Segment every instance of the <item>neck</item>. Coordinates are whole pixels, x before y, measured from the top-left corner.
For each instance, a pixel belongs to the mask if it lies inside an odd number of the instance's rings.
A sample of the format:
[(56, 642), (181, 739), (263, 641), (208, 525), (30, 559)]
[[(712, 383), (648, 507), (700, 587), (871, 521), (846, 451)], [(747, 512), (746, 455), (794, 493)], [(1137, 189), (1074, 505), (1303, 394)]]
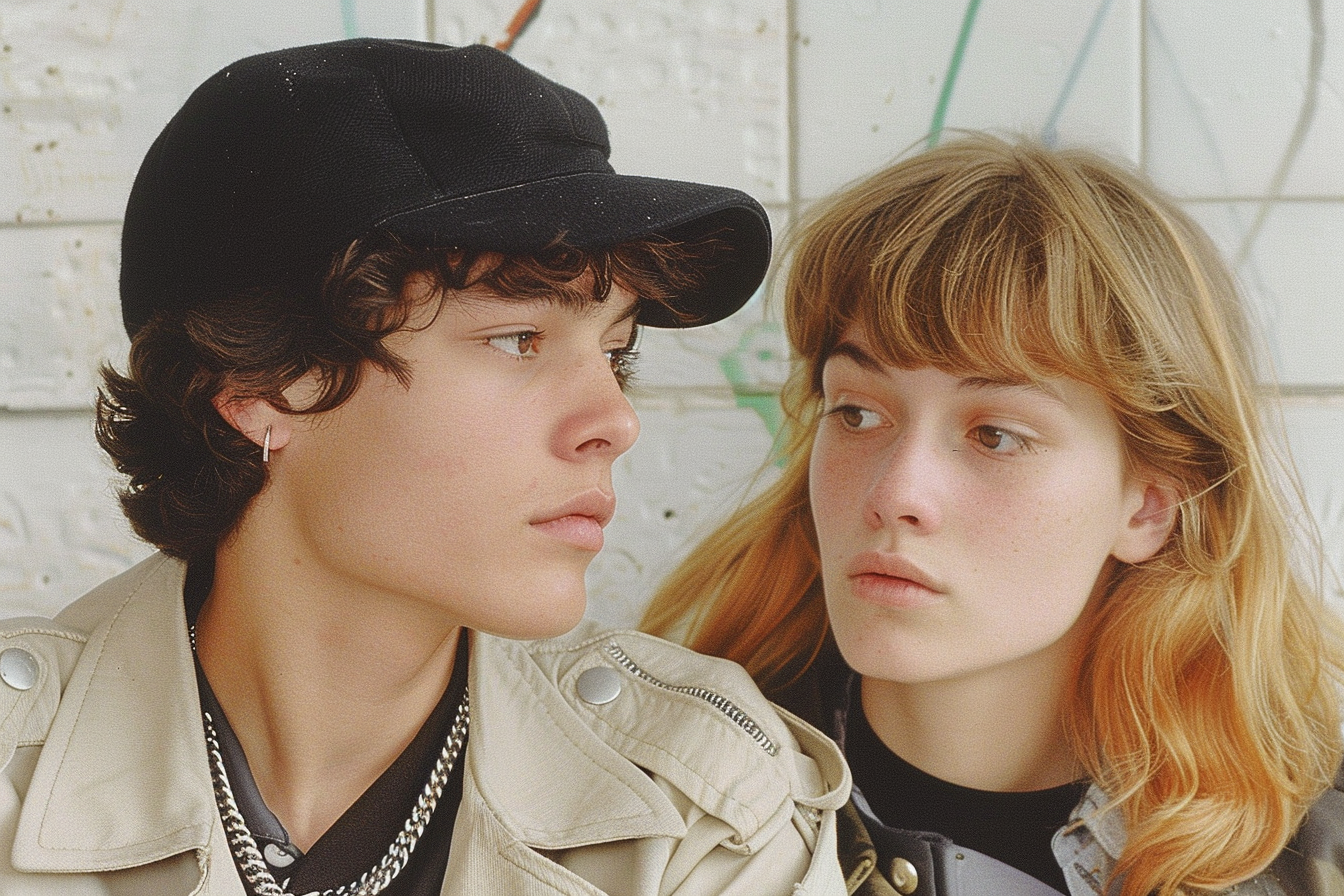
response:
[(1041, 790), (1078, 780), (1083, 773), (1065, 738), (1061, 721), (1067, 694), (1065, 685), (1072, 667), (1067, 644), (1059, 643), (1041, 653), (987, 672), (931, 682), (899, 683), (865, 676), (861, 682), (861, 704), (872, 729), (889, 749), (921, 770), (947, 782), (975, 789), (1000, 792)]
[(452, 673), (459, 628), (431, 608), (326, 578), (291, 552), (276, 549), (276, 541), (250, 537), (246, 528), (217, 552), (214, 584), (197, 620), (197, 644), (201, 665), (243, 748), (262, 797), (299, 847), (306, 851), (382, 773), (410, 743), (447, 688)]

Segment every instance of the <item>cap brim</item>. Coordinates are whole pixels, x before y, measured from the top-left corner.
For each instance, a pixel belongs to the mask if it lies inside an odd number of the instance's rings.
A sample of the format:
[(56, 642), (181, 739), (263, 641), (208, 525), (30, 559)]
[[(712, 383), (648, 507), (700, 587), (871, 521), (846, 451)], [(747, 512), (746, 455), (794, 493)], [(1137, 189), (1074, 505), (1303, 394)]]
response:
[(771, 243), (769, 223), (763, 208), (747, 194), (733, 189), (694, 183), (599, 172), (583, 172), (462, 197), (446, 198), (391, 214), (376, 225), (416, 243), (525, 254), (541, 251), (559, 240), (580, 249), (605, 247), (657, 234), (682, 241), (712, 235), (730, 250), (709, 267), (702, 288), (676, 297), (676, 311), (650, 301), (640, 310), (639, 323), (652, 327), (677, 328), (712, 323), (731, 315), (749, 300), (764, 278), (769, 264)]

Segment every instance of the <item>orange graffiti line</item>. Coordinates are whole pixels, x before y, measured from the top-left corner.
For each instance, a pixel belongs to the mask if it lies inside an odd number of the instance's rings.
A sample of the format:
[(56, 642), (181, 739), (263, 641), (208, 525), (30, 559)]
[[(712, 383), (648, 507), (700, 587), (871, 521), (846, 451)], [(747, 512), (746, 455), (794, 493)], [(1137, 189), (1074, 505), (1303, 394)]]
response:
[(506, 33), (506, 37), (495, 44), (495, 48), (503, 51), (508, 52), (517, 38), (521, 35), (537, 12), (542, 0), (526, 0), (519, 9), (508, 26)]

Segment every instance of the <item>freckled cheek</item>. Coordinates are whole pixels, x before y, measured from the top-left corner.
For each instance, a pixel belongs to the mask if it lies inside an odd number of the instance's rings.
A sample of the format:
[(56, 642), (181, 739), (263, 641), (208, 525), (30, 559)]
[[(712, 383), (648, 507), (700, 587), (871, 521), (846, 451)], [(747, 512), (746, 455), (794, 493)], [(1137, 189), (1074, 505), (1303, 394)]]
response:
[(968, 523), (965, 530), (969, 569), (973, 574), (994, 576), (1005, 588), (1043, 590), (1044, 583), (1055, 582), (1071, 594), (1074, 589), (1089, 590), (1106, 552), (1096, 521), (1097, 508), (1085, 498), (1087, 490), (1079, 489), (1057, 494), (1039, 491), (1035, 494), (996, 495), (984, 494), (968, 508)]
[(809, 487), (813, 517), (820, 535), (846, 527), (851, 521), (860, 519), (862, 511), (862, 498), (858, 484), (861, 480), (861, 474), (855, 465), (847, 464), (837, 453), (828, 449), (820, 439), (814, 448), (809, 469)]
[(991, 489), (963, 495), (959, 516), (963, 523), (957, 528), (963, 533), (969, 559), (979, 558), (977, 565), (1002, 574), (1011, 569), (1027, 567), (1034, 561), (1057, 550), (1068, 550), (1072, 523), (1068, 520), (1059, 518), (1049, 502), (1030, 492), (1007, 492)]

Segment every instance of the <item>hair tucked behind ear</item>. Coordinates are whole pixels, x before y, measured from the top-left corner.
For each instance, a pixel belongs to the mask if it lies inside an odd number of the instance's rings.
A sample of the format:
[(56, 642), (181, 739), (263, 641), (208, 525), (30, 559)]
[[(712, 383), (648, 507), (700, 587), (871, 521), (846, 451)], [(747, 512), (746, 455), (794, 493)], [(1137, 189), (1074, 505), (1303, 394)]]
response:
[[(783, 397), (791, 434), (782, 478), (697, 547), (657, 594), (644, 623), (654, 633), (683, 634), (690, 646), (741, 661), (769, 693), (779, 691), (811, 664), (827, 635), (806, 476), (820, 400), (820, 368), (847, 326), (859, 326), (888, 364), (1038, 377), (1069, 376), (1099, 389), (1120, 423), (1130, 464), (1173, 484), (1181, 497), (1174, 532), (1155, 558), (1133, 566), (1111, 561), (1090, 627), (1065, 725), (1076, 754), (1125, 820), (1129, 839), (1115, 872), (1124, 896), (1223, 888), (1254, 876), (1282, 852), (1312, 802), (1331, 784), (1341, 759), (1339, 688), (1344, 669), (1339, 623), (1323, 604), (1318, 545), (1288, 522), (1305, 516), (1278, 488), (1293, 479), (1278, 461), (1258, 397), (1249, 332), (1233, 282), (1205, 235), (1149, 183), (1095, 154), (974, 137), (949, 143), (883, 170), (821, 204), (795, 234), (785, 295), (785, 320), (796, 361)], [(1293, 560), (1314, 551), (1317, 566), (1303, 571)]]

